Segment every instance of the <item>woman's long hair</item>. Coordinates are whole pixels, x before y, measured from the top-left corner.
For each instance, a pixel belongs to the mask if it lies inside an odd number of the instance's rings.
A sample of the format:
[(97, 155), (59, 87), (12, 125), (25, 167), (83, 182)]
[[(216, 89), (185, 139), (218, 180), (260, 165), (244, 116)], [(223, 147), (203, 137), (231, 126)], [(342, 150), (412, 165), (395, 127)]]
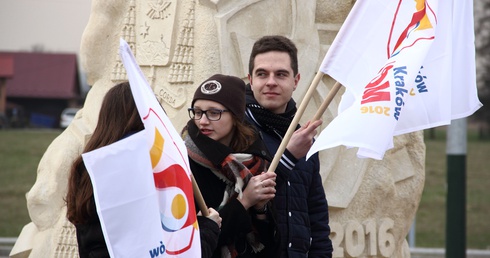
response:
[[(108, 91), (103, 100), (98, 119), (97, 125), (91, 137), (84, 148), (83, 153), (88, 152), (113, 143), (130, 134), (143, 130), (144, 126), (140, 117), (131, 92), (130, 86), (128, 82), (124, 82), (116, 85)], [(71, 169), (68, 184), (68, 190), (66, 198), (67, 206), (67, 219), (74, 224), (78, 224), (87, 222), (91, 216), (91, 205), (93, 194), (93, 190), (89, 175), (83, 162), (81, 155), (73, 162)]]
[(236, 152), (242, 152), (248, 149), (254, 142), (258, 137), (256, 132), (251, 125), (244, 121), (246, 120), (240, 120), (232, 113), (234, 124), (234, 134), (229, 147), (233, 149)]

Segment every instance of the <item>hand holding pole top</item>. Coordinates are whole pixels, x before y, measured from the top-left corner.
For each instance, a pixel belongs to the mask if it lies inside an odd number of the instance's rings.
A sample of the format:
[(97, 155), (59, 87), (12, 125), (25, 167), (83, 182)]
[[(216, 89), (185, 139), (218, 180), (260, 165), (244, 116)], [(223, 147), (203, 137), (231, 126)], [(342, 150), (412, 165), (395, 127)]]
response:
[[(322, 78), (324, 74), (320, 71), (318, 71), (309, 87), (307, 92), (296, 113), (280, 145), (277, 150), (271, 163), (268, 170), (274, 172), (279, 162), (281, 157), (285, 150), (302, 116), (313, 94)], [(313, 122), (320, 119), (320, 118), (326, 109), (340, 89), (342, 85), (337, 81), (327, 96), (317, 112), (313, 118), (310, 122)]]

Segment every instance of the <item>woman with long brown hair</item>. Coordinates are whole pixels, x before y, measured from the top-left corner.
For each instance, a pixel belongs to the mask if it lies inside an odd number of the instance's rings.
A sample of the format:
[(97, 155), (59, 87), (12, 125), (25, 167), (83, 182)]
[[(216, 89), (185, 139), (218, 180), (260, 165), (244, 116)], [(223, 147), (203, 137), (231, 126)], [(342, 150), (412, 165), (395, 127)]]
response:
[[(81, 155), (74, 162), (71, 168), (68, 184), (68, 190), (66, 198), (67, 206), (67, 217), (69, 221), (75, 225), (80, 258), (98, 258), (109, 257), (108, 250), (104, 238), (99, 218), (97, 214), (92, 184)], [(127, 82), (123, 82), (111, 88), (104, 97), (101, 107), (97, 125), (91, 137), (84, 148), (83, 153), (88, 152), (113, 143), (140, 131), (145, 128), (140, 117), (131, 92), (130, 84)], [(202, 242), (202, 250), (214, 249), (216, 245), (216, 239), (219, 233), (219, 224), (221, 220), (218, 213), (213, 209), (209, 209), (210, 214), (207, 219), (199, 215), (198, 218)]]

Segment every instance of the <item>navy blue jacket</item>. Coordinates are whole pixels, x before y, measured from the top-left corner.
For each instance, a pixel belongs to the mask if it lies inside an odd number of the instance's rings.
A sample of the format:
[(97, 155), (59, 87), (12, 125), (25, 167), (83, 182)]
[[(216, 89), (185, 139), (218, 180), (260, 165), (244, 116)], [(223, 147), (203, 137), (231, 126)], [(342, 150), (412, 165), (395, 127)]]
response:
[[(307, 161), (303, 158), (297, 161), (286, 149), (276, 170), (277, 177), (276, 182), (276, 195), (274, 202), (279, 233), (281, 237), (281, 245), (282, 253), (281, 257), (285, 257), (285, 251), (290, 258), (297, 257), (332, 257), (333, 250), (331, 241), (329, 237), (330, 233), (329, 221), (328, 206), (319, 172), (320, 165), (317, 153)], [(264, 142), (272, 154), (278, 149), (280, 143), (279, 139), (267, 134), (262, 133)]]
[[(279, 234), (281, 238), (281, 257), (287, 257), (291, 258), (302, 257), (332, 257), (333, 248), (332, 243), (329, 237), (330, 233), (328, 206), (322, 183), (320, 172), (320, 164), (318, 154), (312, 156), (306, 161), (305, 157), (298, 160), (286, 149), (275, 171), (277, 175), (276, 182), (276, 196), (273, 203), (276, 211), (276, 217)], [(281, 138), (277, 135), (269, 134), (249, 117), (249, 112), (247, 112), (247, 119), (256, 126), (269, 152), (273, 155), (277, 150), (281, 142)]]

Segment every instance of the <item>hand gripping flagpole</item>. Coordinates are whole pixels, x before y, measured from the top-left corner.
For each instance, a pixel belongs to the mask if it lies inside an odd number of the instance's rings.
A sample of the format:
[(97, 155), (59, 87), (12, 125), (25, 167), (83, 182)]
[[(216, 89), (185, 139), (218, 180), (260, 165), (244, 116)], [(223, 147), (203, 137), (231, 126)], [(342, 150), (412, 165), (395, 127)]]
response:
[[(320, 71), (318, 71), (312, 82), (289, 127), (269, 167), (268, 171), (274, 172), (280, 160), (280, 159), (286, 148), (287, 144), (292, 136), (298, 123), (304, 112), (312, 96), (324, 74)], [(332, 101), (333, 99), (340, 89), (342, 85), (338, 82), (336, 82), (326, 97), (311, 121), (319, 120)], [(193, 175), (191, 173), (191, 179), (194, 192), (194, 196), (199, 207), (199, 208), (204, 216), (209, 216), (209, 212), (198, 186)]]
[[(318, 71), (312, 82), (289, 127), (278, 149), (268, 170), (274, 172), (280, 160), (280, 159), (286, 148), (286, 146), (293, 134), (298, 123), (304, 112), (308, 103), (311, 98), (314, 91), (317, 87), (324, 74), (320, 71)], [(322, 104), (314, 116), (310, 121), (314, 121), (320, 119), (323, 114), (330, 104), (333, 99), (340, 89), (342, 85), (338, 82), (336, 82), (324, 100)], [(191, 179), (194, 192), (194, 196), (199, 207), (199, 208), (204, 216), (209, 216), (209, 212), (198, 186), (193, 175), (191, 173)]]
[[(268, 171), (274, 172), (277, 167), (281, 157), (285, 150), (287, 145), (291, 138), (308, 104), (313, 94), (322, 78), (325, 73), (318, 71), (309, 87), (307, 92), (304, 97), (289, 127), (279, 147), (278, 148), (270, 165)], [(340, 83), (337, 82), (329, 93), (319, 109), (312, 120), (313, 121), (319, 119), (341, 87)]]

